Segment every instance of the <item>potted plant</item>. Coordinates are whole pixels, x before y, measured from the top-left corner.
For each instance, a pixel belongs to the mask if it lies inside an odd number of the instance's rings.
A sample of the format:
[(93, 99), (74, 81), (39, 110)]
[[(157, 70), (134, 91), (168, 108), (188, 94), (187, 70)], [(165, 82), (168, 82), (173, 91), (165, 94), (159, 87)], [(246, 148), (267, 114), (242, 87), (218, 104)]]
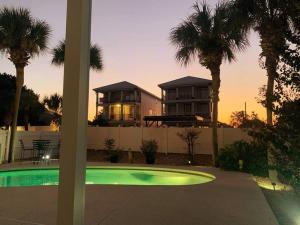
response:
[(153, 164), (155, 163), (156, 155), (158, 147), (158, 145), (156, 141), (154, 140), (146, 140), (142, 141), (142, 144), (140, 148), (145, 157), (145, 160), (147, 164)]

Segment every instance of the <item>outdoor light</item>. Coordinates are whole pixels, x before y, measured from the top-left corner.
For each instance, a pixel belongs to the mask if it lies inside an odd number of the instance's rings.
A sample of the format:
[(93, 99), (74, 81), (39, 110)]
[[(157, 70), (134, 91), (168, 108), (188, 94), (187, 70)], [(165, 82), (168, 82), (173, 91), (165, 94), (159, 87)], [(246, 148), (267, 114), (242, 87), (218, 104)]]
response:
[(276, 183), (274, 182), (271, 183), (272, 185), (275, 192), (275, 189)]
[(191, 165), (191, 161), (189, 159), (188, 164)]
[(46, 159), (46, 160), (50, 159), (50, 155), (46, 155), (42, 157), (42, 159)]

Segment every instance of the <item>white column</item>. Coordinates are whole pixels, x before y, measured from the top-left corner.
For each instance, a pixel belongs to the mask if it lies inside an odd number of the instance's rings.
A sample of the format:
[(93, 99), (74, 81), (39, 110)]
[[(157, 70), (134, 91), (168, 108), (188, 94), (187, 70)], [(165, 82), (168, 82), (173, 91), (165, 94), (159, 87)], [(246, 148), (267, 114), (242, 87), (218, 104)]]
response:
[(95, 117), (99, 116), (98, 115), (98, 108), (99, 98), (99, 94), (100, 93), (96, 92), (96, 113)]
[(58, 204), (57, 225), (84, 225), (85, 193), (85, 178), (86, 156), (87, 123), (89, 78), (89, 60), (91, 13), (91, 0), (68, 0), (67, 13), (66, 46), (66, 54), (65, 61), (63, 93), (64, 102), (63, 109), (62, 132), (62, 145), (60, 159), (60, 173), (58, 193)]

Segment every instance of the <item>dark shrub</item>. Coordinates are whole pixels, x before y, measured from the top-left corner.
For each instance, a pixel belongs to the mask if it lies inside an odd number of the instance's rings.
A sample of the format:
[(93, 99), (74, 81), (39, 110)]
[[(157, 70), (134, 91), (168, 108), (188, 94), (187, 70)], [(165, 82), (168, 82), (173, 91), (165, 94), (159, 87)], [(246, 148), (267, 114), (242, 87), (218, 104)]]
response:
[(254, 142), (237, 141), (230, 145), (225, 146), (221, 151), (219, 159), (220, 163), (220, 167), (226, 170), (234, 170), (236, 171), (240, 169), (239, 160), (243, 161), (242, 171), (255, 175), (260, 176), (267, 176), (268, 174), (267, 153), (267, 149), (266, 145)]
[(237, 147), (238, 147), (235, 142), (234, 144), (225, 146), (221, 151), (219, 157), (219, 164), (222, 169), (227, 170), (239, 170), (239, 151)]
[(147, 164), (153, 164), (155, 163), (156, 155), (158, 147), (157, 142), (154, 140), (144, 140), (140, 148), (143, 153), (145, 157), (145, 160)]

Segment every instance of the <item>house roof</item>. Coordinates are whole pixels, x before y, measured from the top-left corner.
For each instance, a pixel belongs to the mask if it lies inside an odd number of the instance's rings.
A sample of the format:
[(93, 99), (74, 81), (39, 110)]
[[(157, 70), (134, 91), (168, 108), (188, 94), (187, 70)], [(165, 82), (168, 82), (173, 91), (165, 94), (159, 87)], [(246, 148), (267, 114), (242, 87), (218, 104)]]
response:
[(211, 85), (212, 81), (207, 79), (196, 77), (191, 76), (188, 76), (181, 78), (167, 82), (158, 85), (158, 86), (163, 89), (168, 88), (178, 87), (183, 86), (191, 86), (189, 85), (198, 86), (204, 86)]
[(93, 89), (96, 92), (101, 93), (117, 91), (132, 91), (136, 89), (137, 89), (159, 100), (161, 100), (160, 98), (150, 92), (147, 91), (140, 87), (136, 85), (126, 81), (121, 81), (123, 82), (120, 82), (108, 85)]

